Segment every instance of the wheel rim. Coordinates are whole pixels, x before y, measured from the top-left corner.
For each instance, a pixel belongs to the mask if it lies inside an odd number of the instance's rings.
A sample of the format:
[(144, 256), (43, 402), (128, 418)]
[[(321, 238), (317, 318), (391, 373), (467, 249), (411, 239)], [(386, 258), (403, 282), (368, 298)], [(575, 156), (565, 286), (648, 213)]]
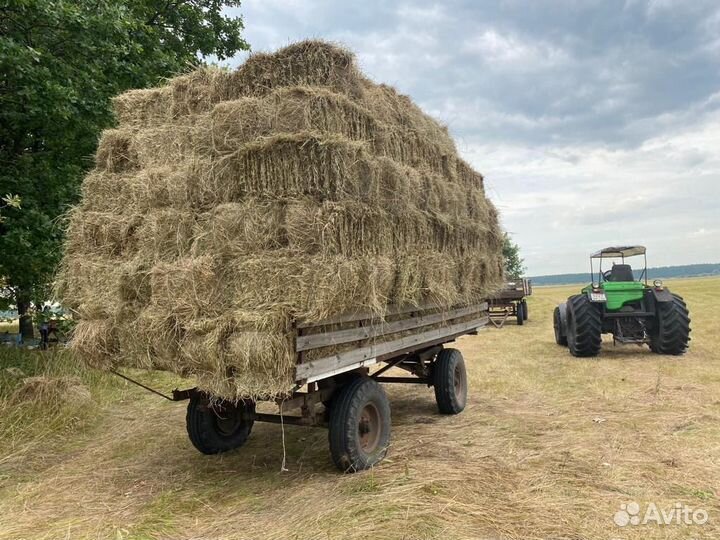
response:
[(466, 394), (466, 382), (465, 373), (460, 363), (457, 363), (454, 369), (453, 383), (456, 400), (461, 404), (463, 404)]
[(373, 453), (377, 448), (381, 438), (381, 427), (382, 423), (380, 413), (378, 409), (374, 403), (367, 403), (361, 412), (358, 424), (358, 429), (360, 446), (364, 453)]

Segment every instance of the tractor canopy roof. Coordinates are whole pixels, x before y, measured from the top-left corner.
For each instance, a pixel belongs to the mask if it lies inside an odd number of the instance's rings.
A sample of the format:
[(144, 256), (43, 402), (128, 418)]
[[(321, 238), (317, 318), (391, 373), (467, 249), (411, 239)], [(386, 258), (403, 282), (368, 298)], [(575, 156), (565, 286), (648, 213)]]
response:
[(647, 249), (643, 246), (615, 246), (613, 247), (609, 247), (602, 249), (591, 255), (591, 258), (605, 258), (620, 257), (624, 258), (639, 255), (644, 255)]

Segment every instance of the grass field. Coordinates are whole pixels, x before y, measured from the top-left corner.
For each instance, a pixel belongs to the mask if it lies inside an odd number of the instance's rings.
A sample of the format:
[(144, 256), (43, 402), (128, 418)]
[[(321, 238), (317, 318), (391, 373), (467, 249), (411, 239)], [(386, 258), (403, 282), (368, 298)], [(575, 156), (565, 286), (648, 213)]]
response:
[[(436, 413), (432, 388), (389, 386), (393, 417), (393, 441), (389, 456), (375, 471), (345, 476), (337, 473), (329, 460), (326, 431), (285, 427), (287, 472), (280, 472), (283, 449), (280, 426), (256, 423), (249, 444), (236, 452), (214, 457), (202, 456), (191, 447), (184, 430), (184, 408), (101, 374), (84, 372), (65, 356), (0, 352), (0, 361), (29, 373), (75, 373), (91, 391), (91, 403), (12, 403), (9, 397), (20, 380), (6, 373), (0, 378), (0, 538), (223, 539), (290, 539), (323, 538), (422, 539), (573, 539), (720, 538), (720, 309), (720, 278), (670, 281), (668, 285), (687, 299), (692, 316), (692, 349), (683, 357), (662, 357), (636, 347), (615, 347), (607, 340), (598, 359), (580, 360), (554, 344), (551, 321), (552, 307), (578, 287), (542, 288), (531, 298), (529, 324), (488, 330), (458, 341), (470, 373), (470, 399), (464, 414), (445, 418)], [(631, 501), (639, 503), (642, 517), (649, 502), (667, 512), (676, 502), (708, 512), (706, 524), (616, 525), (612, 516)], [(178, 382), (162, 374), (145, 374), (143, 380), (168, 390)]]

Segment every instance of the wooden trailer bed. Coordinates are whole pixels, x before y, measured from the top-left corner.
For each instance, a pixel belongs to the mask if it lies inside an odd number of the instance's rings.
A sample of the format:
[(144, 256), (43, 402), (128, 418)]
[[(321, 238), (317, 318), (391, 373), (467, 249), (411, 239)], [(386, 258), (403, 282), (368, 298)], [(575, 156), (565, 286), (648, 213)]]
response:
[[(489, 322), (488, 302), (444, 310), (430, 305), (397, 309), (379, 319), (368, 313), (347, 314), (311, 324), (295, 323), (295, 347), (296, 353), (295, 384), (285, 395), (266, 398), (277, 405), (278, 413), (258, 412), (254, 401), (247, 400), (236, 402), (225, 401), (194, 388), (173, 391), (172, 397), (161, 395), (175, 401), (189, 400), (186, 420), (189, 437), (193, 445), (204, 454), (215, 454), (243, 446), (249, 436), (254, 422), (259, 421), (329, 428), (330, 456), (341, 471), (351, 472), (372, 467), (385, 457), (390, 443), (390, 404), (380, 383), (415, 383), (434, 388), (438, 409), (441, 414), (458, 414), (465, 408), (468, 386), (464, 360), (459, 350), (443, 346), (466, 334), (474, 334)], [(308, 352), (339, 345), (344, 350), (309, 360)], [(393, 367), (405, 370), (407, 376), (385, 376), (386, 372)]]

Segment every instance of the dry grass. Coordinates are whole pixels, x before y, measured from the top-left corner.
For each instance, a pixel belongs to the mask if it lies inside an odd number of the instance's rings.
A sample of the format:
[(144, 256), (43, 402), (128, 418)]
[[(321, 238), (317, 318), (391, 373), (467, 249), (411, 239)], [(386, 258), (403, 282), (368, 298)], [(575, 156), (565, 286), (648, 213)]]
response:
[[(13, 392), (8, 401), (9, 406), (20, 407), (30, 404), (53, 407), (66, 402), (71, 402), (79, 406), (91, 406), (92, 396), (88, 389), (77, 376), (48, 377), (49, 376), (36, 376), (32, 377), (24, 377), (21, 385)], [(10, 373), (18, 377), (22, 372), (11, 372)]]
[[(374, 471), (348, 476), (337, 474), (329, 460), (326, 431), (285, 427), (289, 472), (281, 473), (282, 443), (279, 426), (257, 423), (247, 446), (217, 458), (199, 455), (191, 446), (184, 431), (184, 407), (124, 385), (88, 384), (95, 397), (96, 407), (75, 414), (87, 420), (61, 437), (37, 438), (32, 430), (0, 451), (0, 538), (249, 539), (364, 538), (411, 539), (712, 539), (720, 537), (720, 364), (716, 342), (720, 279), (697, 279), (672, 282), (667, 285), (687, 298), (692, 317), (693, 339), (689, 353), (681, 358), (656, 356), (645, 349), (604, 347), (601, 357), (593, 360), (577, 360), (552, 342), (551, 308), (578, 287), (542, 288), (531, 299), (529, 325), (488, 331), (460, 340), (471, 378), (470, 404), (462, 415), (441, 418), (436, 411), (431, 389), (388, 386), (393, 416), (393, 442), (389, 457)], [(665, 509), (678, 502), (709, 511), (708, 524), (617, 527), (612, 519), (621, 502), (654, 503)], [(183, 383), (155, 374), (151, 382), (165, 389)], [(3, 404), (0, 427), (12, 411)]]

